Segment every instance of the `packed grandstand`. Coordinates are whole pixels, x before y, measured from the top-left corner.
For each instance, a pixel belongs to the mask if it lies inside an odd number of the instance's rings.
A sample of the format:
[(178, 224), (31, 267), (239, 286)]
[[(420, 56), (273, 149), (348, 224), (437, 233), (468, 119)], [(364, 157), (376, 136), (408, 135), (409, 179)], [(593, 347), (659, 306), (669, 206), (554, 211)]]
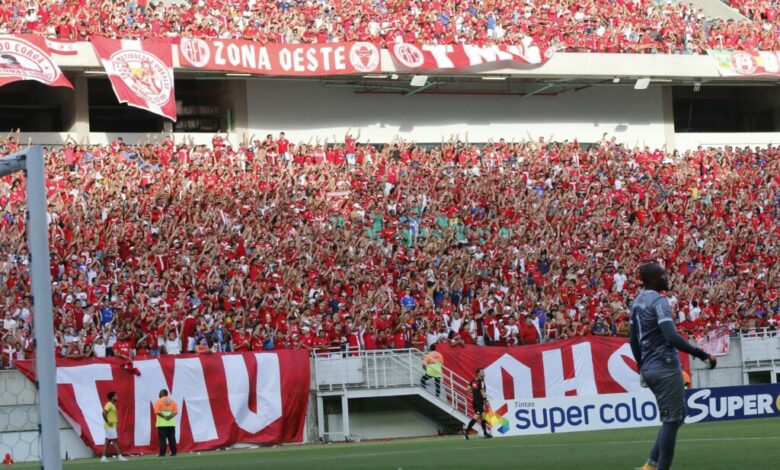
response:
[(615, 1), (527, 0), (522, 2), (506, 0), (442, 0), (426, 1), (392, 0), (227, 0), (204, 0), (178, 4), (158, 3), (145, 0), (119, 1), (43, 1), (14, 0), (0, 2), (0, 34), (32, 33), (65, 39), (84, 40), (95, 35), (123, 38), (192, 37), (254, 40), (263, 43), (327, 43), (366, 41), (386, 46), (398, 42), (433, 44), (525, 44), (571, 52), (653, 53), (702, 54), (708, 49), (779, 50), (777, 2), (732, 0), (732, 5), (746, 16), (735, 20), (708, 16), (691, 3), (647, 0)]
[[(640, 287), (633, 267), (654, 259), (671, 271), (680, 328), (694, 338), (721, 326), (735, 332), (776, 326), (780, 318), (778, 245), (780, 193), (780, 162), (777, 148), (703, 148), (683, 153), (627, 146), (607, 137), (593, 145), (504, 138), (478, 146), (457, 139), (427, 148), (400, 139), (384, 145), (364, 145), (348, 134), (342, 142), (290, 142), (281, 134), (231, 142), (225, 133), (215, 135), (210, 147), (155, 134), (137, 142), (114, 141), (109, 145), (83, 145), (70, 139), (64, 148), (47, 149), (48, 190), (57, 353), (66, 357), (119, 356), (305, 348), (313, 351), (424, 347), (437, 343), (519, 346), (579, 336), (627, 334), (627, 306)], [(32, 354), (24, 212), (25, 194), (21, 176), (0, 179), (2, 275), (3, 347), (5, 365)], [(4, 154), (19, 149), (23, 143), (13, 132), (2, 140)]]

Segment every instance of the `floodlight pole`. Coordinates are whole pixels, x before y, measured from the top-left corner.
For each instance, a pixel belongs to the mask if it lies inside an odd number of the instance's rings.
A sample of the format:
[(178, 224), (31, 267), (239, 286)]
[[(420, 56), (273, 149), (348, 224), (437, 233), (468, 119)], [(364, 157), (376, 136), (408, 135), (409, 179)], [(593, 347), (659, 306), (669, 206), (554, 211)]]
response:
[(56, 372), (54, 353), (52, 302), (45, 179), (43, 152), (40, 146), (34, 146), (0, 159), (0, 176), (24, 170), (26, 174), (27, 204), (27, 233), (32, 296), (36, 375), (39, 397), (39, 410), (41, 445), (41, 468), (47, 470), (61, 470), (62, 466), (59, 435)]

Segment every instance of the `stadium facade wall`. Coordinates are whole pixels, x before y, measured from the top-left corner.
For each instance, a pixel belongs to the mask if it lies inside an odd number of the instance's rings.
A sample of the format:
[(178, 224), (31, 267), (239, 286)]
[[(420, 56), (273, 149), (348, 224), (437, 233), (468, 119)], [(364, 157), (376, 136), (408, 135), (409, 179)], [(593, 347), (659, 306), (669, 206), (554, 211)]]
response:
[(356, 94), (350, 88), (330, 87), (322, 82), (250, 81), (247, 85), (248, 116), (249, 132), (261, 136), (285, 131), (291, 140), (307, 140), (313, 136), (327, 137), (342, 142), (347, 128), (361, 129), (362, 141), (389, 142), (396, 136), (418, 142), (437, 143), (456, 135), (473, 142), (482, 142), (503, 137), (509, 140), (543, 136), (561, 140), (578, 138), (580, 142), (596, 142), (606, 133), (632, 145), (662, 146), (668, 141), (665, 123), (663, 87), (653, 87), (639, 92), (629, 87), (592, 87), (577, 91), (571, 90), (552, 96), (533, 95), (525, 98), (500, 95), (428, 95), (402, 96), (398, 94)]
[[(343, 86), (336, 87), (319, 80), (227, 80), (224, 105), (231, 113), (231, 142), (238, 145), (246, 134), (260, 137), (285, 131), (293, 141), (306, 141), (314, 137), (336, 139), (341, 143), (347, 128), (361, 129), (361, 142), (386, 143), (397, 136), (422, 143), (436, 143), (455, 135), (473, 142), (482, 142), (503, 137), (509, 140), (543, 136), (561, 140), (577, 138), (581, 142), (596, 142), (606, 132), (609, 137), (615, 136), (621, 143), (671, 149), (691, 150), (700, 145), (765, 145), (780, 141), (780, 132), (758, 133), (675, 133), (672, 86), (652, 86), (645, 90), (635, 90), (629, 85), (605, 85), (576, 89), (551, 89), (532, 96), (473, 94), (459, 95), (422, 93), (412, 96), (403, 96), (397, 93), (369, 94)], [(73, 78), (76, 89), (60, 100), (62, 119), (66, 124), (66, 132), (31, 132), (22, 134), (22, 140), (44, 145), (62, 145), (68, 135), (88, 144), (107, 144), (121, 135), (129, 143), (144, 142), (148, 133), (113, 133), (91, 132), (89, 121), (89, 79), (79, 74)], [(174, 133), (177, 143), (192, 138), (196, 144), (210, 144), (213, 133)], [(780, 93), (775, 114), (780, 120)]]
[(744, 380), (742, 354), (740, 339), (732, 337), (728, 354), (723, 356), (718, 357), (718, 361), (717, 368), (710, 371), (702, 361), (691, 359), (691, 380), (693, 388), (705, 388), (742, 385), (748, 384)]
[[(19, 462), (36, 460), (40, 459), (39, 416), (37, 391), (34, 384), (18, 371), (0, 371), (0, 458), (9, 452), (15, 461)], [(92, 452), (83, 442), (80, 438), (60, 414), (58, 423), (60, 431), (61, 451), (62, 458), (79, 458), (92, 457)]]
[[(370, 399), (351, 399), (349, 406), (349, 424), (350, 440), (423, 437), (437, 435), (439, 427), (437, 423), (424, 415), (411, 406), (407, 397), (386, 397)], [(326, 407), (326, 420), (329, 433), (337, 435), (343, 433), (343, 425), (342, 414), (338, 412), (329, 413)]]
[(774, 132), (766, 133), (676, 133), (675, 138), (676, 149), (685, 150), (695, 150), (698, 146), (709, 147), (719, 147), (727, 145), (734, 146), (758, 146), (765, 147), (770, 144), (777, 145), (780, 141), (780, 133)]

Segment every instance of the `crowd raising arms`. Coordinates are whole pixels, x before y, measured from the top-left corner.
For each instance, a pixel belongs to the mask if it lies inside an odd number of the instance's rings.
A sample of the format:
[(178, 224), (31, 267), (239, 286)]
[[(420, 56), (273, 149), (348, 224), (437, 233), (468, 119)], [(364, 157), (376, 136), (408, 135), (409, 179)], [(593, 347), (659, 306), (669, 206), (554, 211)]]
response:
[[(454, 137), (427, 149), (400, 138), (382, 146), (360, 143), (350, 130), (347, 137), (295, 143), (281, 135), (232, 143), (220, 132), (209, 147), (161, 135), (131, 144), (118, 140), (106, 146), (69, 141), (63, 148), (47, 149), (48, 192), (57, 352), (65, 357), (116, 355), (126, 357), (164, 353), (293, 348), (324, 349), (424, 348), (432, 343), (521, 345), (585, 335), (628, 335), (627, 302), (639, 289), (636, 266), (651, 259), (665, 266), (677, 288), (670, 296), (680, 330), (695, 337), (722, 325), (734, 331), (775, 326), (780, 318), (778, 258), (780, 171), (776, 147), (701, 149), (683, 154), (621, 144), (606, 137), (593, 145), (539, 138), (472, 144)], [(29, 282), (26, 257), (23, 180), (18, 174), (0, 179), (0, 266), (3, 362), (6, 366), (31, 355)], [(3, 138), (3, 154), (19, 149), (21, 137), (15, 132)]]

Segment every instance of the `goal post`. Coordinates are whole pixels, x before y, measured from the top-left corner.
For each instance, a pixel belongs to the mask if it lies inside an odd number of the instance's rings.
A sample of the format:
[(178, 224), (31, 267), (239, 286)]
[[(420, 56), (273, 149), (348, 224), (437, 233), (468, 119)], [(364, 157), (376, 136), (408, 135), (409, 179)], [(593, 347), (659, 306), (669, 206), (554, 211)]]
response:
[(51, 280), (45, 178), (45, 165), (42, 148), (38, 146), (31, 146), (25, 150), (0, 158), (0, 177), (20, 171), (25, 171), (27, 196), (27, 235), (33, 314), (36, 375), (39, 400), (41, 451), (41, 465), (44, 470), (61, 470), (62, 466), (59, 434), (56, 380), (56, 368), (54, 351)]

